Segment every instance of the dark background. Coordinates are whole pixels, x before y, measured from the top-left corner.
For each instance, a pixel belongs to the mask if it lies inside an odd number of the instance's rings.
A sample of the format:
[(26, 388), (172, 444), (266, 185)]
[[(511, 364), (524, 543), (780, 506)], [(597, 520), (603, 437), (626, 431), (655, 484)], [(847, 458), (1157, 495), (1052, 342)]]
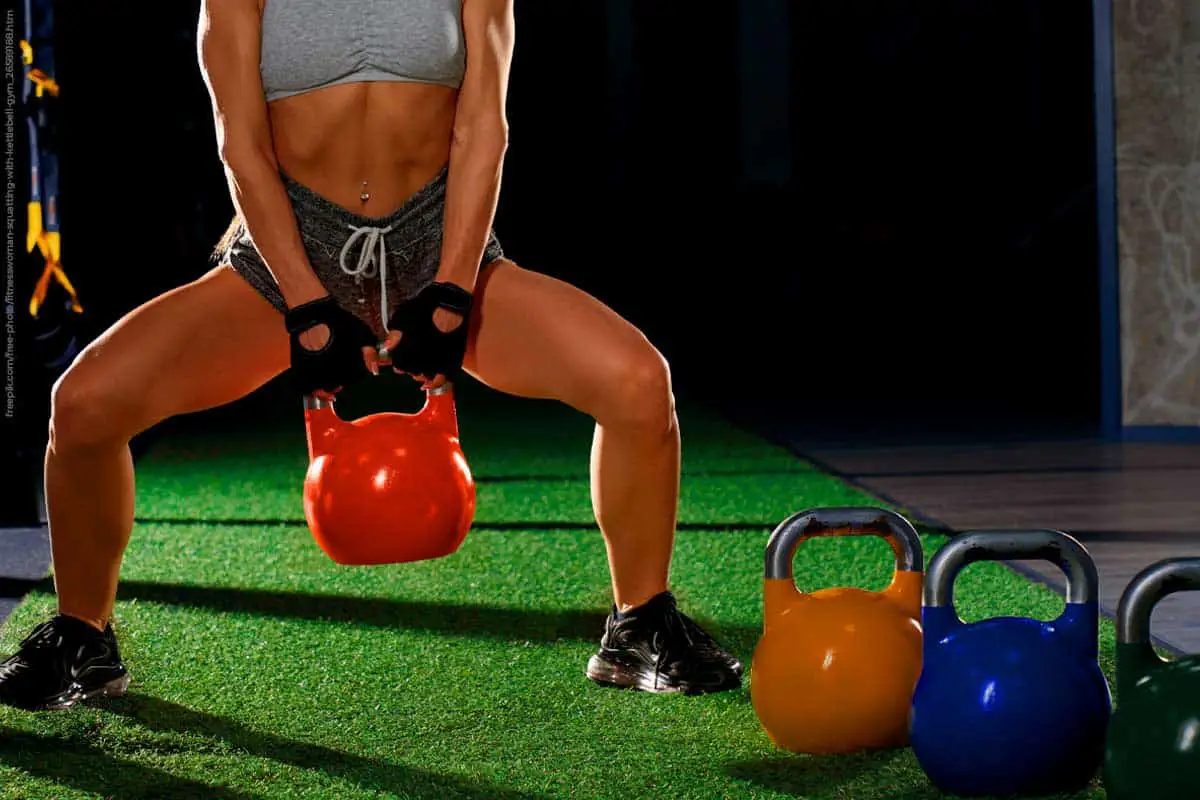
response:
[[(526, 266), (567, 279), (602, 298), (645, 330), (671, 361), (679, 392), (721, 405), (753, 406), (779, 419), (871, 435), (890, 427), (928, 430), (1094, 428), (1099, 416), (1099, 347), (1092, 100), (1091, 10), (1082, 0), (807, 3), (713, 0), (698, 14), (694, 3), (585, 0), (565, 4), (517, 0), (517, 47), (510, 93), (511, 140), (497, 229), (509, 255)], [(195, 53), (196, 2), (143, 4), (58, 3), (58, 75), (64, 262), (89, 310), (80, 334), (88, 340), (135, 305), (201, 274), (231, 212)]]

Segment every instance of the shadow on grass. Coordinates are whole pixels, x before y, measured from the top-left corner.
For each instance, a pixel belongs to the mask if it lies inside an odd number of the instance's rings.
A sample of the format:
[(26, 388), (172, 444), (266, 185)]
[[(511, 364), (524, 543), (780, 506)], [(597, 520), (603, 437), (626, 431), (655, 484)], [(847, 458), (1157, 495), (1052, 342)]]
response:
[(174, 775), (115, 755), (103, 749), (75, 739), (56, 736), (41, 736), (0, 726), (0, 762), (30, 775), (49, 780), (103, 797), (118, 797), (124, 800), (163, 800), (205, 798), (216, 800), (258, 800), (266, 795), (252, 794)]
[[(136, 517), (135, 522), (140, 525), (214, 526), (219, 527), (287, 527), (304, 528), (308, 524), (302, 517), (247, 518), (191, 517)], [(595, 521), (548, 520), (480, 521), (472, 522), (471, 531), (515, 531), (522, 532), (545, 531), (579, 531), (600, 533)], [(715, 521), (711, 522), (681, 522), (676, 525), (676, 530), (691, 532), (733, 533), (758, 531), (768, 533), (776, 527), (778, 523), (769, 521)]]
[(739, 762), (726, 766), (727, 773), (734, 779), (750, 783), (774, 792), (808, 798), (854, 797), (859, 800), (942, 800), (945, 796), (933, 787), (906, 787), (893, 783), (879, 786), (878, 793), (869, 793), (862, 787), (855, 787), (853, 794), (838, 794), (838, 790), (846, 791), (845, 786), (872, 773), (879, 775), (882, 782), (884, 775), (894, 775), (896, 771), (887, 769), (890, 763), (903, 756), (902, 751), (882, 751), (877, 752), (827, 756), (782, 755), (757, 761)]
[[(118, 588), (118, 601), (133, 600), (235, 613), (284, 618), (339, 622), (376, 627), (433, 631), (480, 639), (541, 642), (576, 641), (599, 642), (607, 610), (570, 609), (557, 611), (508, 608), (494, 606), (404, 601), (387, 598), (356, 597), (138, 581), (123, 581)], [(704, 625), (729, 648), (738, 653), (751, 651), (761, 632), (759, 627)], [(34, 582), (22, 582), (22, 593), (33, 591), (54, 594), (52, 577)]]
[(189, 735), (198, 734), (222, 741), (251, 756), (318, 772), (357, 784), (362, 787), (404, 797), (437, 799), (446, 798), (513, 800), (524, 797), (533, 800), (539, 796), (475, 782), (407, 766), (398, 765), (319, 745), (300, 742), (250, 728), (238, 722), (196, 710), (148, 695), (132, 694), (109, 702), (108, 710), (156, 732)]
[[(775, 792), (802, 798), (818, 799), (852, 797), (856, 800), (953, 800), (959, 796), (944, 793), (932, 784), (919, 770), (897, 763), (908, 758), (910, 750), (902, 749), (827, 756), (781, 755), (761, 760), (731, 763), (725, 769), (732, 778)], [(1039, 796), (1040, 800), (1083, 800), (1097, 796), (1099, 780), (1094, 780), (1089, 787), (1076, 793)]]
[[(799, 463), (790, 467), (721, 468), (698, 468), (686, 469), (680, 474), (683, 480), (698, 478), (747, 477), (790, 475), (810, 477), (815, 473), (807, 464)], [(585, 471), (573, 473), (486, 474), (475, 475), (474, 479), (477, 484), (496, 483), (549, 482), (586, 482), (590, 480), (589, 474)]]

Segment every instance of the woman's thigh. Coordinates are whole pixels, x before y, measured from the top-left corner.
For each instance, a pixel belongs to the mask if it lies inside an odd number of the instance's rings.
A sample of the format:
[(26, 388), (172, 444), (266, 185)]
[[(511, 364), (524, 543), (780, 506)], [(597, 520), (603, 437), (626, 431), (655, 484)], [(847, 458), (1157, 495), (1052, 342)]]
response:
[(662, 420), (665, 402), (671, 402), (670, 373), (665, 359), (638, 328), (595, 297), (561, 280), (523, 268), (504, 258), (486, 268), (477, 285), (477, 310), (472, 316), (472, 329), (463, 369), (488, 386), (516, 396), (559, 400), (598, 419), (641, 417), (655, 423)]
[(288, 336), (280, 313), (228, 266), (218, 266), (194, 281), (166, 292), (133, 309), (93, 341), (80, 354), (54, 386), (54, 428), (61, 437), (67, 425), (73, 438), (104, 438), (133, 435), (169, 417), (220, 406), (247, 395), (288, 368), (290, 361)]

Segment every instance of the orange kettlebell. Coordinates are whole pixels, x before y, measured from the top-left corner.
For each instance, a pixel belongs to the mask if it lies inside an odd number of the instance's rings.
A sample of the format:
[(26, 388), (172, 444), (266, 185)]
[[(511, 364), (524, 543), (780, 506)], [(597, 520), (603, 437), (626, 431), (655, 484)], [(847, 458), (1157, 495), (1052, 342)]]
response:
[(407, 562), (448, 556), (460, 547), (474, 518), (476, 485), (459, 442), (455, 407), (450, 383), (437, 389), (428, 391), (423, 409), (415, 413), (382, 412), (345, 422), (337, 416), (332, 403), (309, 395), (303, 400), (310, 462), (304, 482), (303, 503), (306, 520), (318, 545), (335, 562), (349, 566)]
[[(765, 732), (778, 747), (797, 753), (829, 754), (902, 747), (908, 744), (908, 715), (922, 663), (921, 611), (924, 557), (919, 534), (905, 518), (887, 509), (864, 507), (814, 509), (794, 514), (779, 525), (769, 539), (766, 552), (764, 590), (764, 632), (753, 652), (750, 687), (753, 707)], [(897, 558), (891, 585), (879, 592), (850, 587), (829, 588), (801, 594), (793, 579), (793, 557), (799, 544), (809, 538), (830, 535), (872, 535), (887, 539)]]

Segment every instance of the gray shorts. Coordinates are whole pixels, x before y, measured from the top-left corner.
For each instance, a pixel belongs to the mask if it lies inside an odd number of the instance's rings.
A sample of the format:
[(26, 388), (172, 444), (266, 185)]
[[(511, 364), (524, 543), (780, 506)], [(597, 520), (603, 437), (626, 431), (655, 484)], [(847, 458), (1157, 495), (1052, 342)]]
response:
[[(440, 261), (448, 167), (443, 170), (387, 218), (368, 218), (346, 210), (285, 175), (281, 175), (292, 205), (304, 247), (313, 271), (337, 302), (367, 323), (381, 340), (386, 337), (386, 319), (400, 302), (412, 296), (434, 280)], [(282, 314), (287, 310), (286, 302), (242, 223), (222, 258)], [(480, 269), (484, 269), (504, 255), (494, 231), (490, 231)], [(382, 301), (381, 283), (387, 283), (386, 308)]]

